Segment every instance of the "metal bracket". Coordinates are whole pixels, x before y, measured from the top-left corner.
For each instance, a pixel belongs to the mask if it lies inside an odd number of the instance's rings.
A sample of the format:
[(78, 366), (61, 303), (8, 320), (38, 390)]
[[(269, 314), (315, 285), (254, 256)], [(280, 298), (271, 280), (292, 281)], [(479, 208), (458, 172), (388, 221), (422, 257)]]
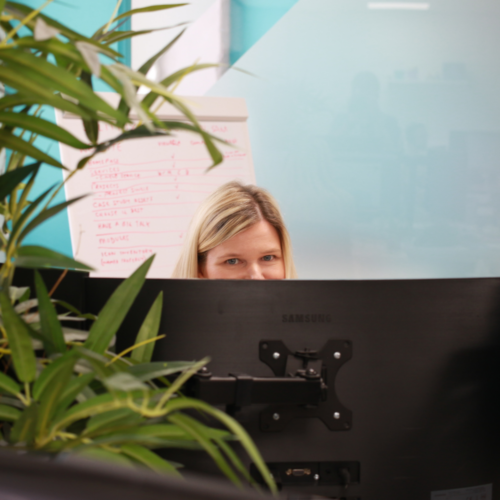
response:
[(323, 400), (317, 405), (312, 406), (282, 405), (271, 405), (260, 414), (260, 426), (262, 431), (269, 432), (282, 431), (293, 418), (319, 418), (332, 431), (346, 431), (352, 427), (352, 412), (341, 404), (335, 392), (335, 378), (340, 368), (352, 358), (352, 342), (345, 340), (329, 340), (319, 352), (306, 350), (293, 352), (289, 350), (283, 342), (278, 340), (264, 340), (259, 343), (259, 357), (261, 361), (268, 365), (276, 376), (285, 376), (288, 361), (290, 356), (302, 361), (302, 375), (306, 378), (319, 375), (308, 368), (310, 361), (321, 362), (321, 378), (325, 386)]

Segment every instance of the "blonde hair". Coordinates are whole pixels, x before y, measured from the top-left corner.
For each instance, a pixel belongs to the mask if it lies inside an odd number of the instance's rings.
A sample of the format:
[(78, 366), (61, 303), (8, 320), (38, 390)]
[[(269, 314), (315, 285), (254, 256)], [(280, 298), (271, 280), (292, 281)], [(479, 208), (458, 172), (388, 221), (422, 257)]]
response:
[(235, 181), (224, 184), (209, 196), (199, 207), (192, 220), (178, 261), (171, 278), (198, 278), (199, 267), (205, 260), (208, 252), (212, 249), (263, 219), (270, 223), (277, 231), (280, 241), (285, 270), (285, 279), (297, 278), (292, 252), (290, 236), (286, 228), (276, 200), (265, 190), (253, 185), (244, 185)]

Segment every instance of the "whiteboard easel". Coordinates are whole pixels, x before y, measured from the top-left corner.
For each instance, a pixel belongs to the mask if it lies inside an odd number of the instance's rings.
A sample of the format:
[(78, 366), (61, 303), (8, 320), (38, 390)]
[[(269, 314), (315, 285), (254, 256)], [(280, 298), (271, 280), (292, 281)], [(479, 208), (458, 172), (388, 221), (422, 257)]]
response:
[[(134, 139), (120, 143), (93, 158), (82, 171), (75, 175), (65, 186), (67, 199), (86, 194), (92, 194), (68, 208), (71, 238), (74, 257), (97, 269), (90, 276), (127, 278), (149, 255), (156, 254), (155, 261), (148, 274), (149, 278), (169, 278), (178, 258), (188, 225), (198, 205), (219, 186), (231, 180), (239, 180), (245, 183), (254, 183), (255, 179), (246, 120), (248, 116), (244, 98), (186, 97), (186, 102), (207, 131), (233, 144), (238, 148), (218, 146), (225, 158), (221, 165), (206, 174), (206, 168), (213, 164), (201, 138), (188, 132), (175, 132), (174, 136)], [(56, 110), (56, 122), (86, 143), (85, 134), (80, 120)], [(79, 160), (88, 155), (90, 151), (77, 150), (65, 145), (60, 145), (62, 163), (71, 170), (75, 168)], [(163, 120), (181, 119), (182, 115), (170, 105), (164, 104), (157, 114)], [(98, 142), (117, 136), (117, 129), (101, 122)], [(120, 98), (116, 93), (100, 93), (102, 97), (116, 107)]]

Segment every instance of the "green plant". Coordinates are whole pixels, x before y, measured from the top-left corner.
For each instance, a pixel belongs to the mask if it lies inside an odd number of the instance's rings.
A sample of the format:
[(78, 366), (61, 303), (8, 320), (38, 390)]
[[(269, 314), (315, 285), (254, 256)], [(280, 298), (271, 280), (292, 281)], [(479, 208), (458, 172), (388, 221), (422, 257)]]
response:
[[(0, 269), (0, 417), (3, 447), (56, 454), (75, 453), (131, 465), (141, 464), (159, 472), (177, 473), (177, 464), (166, 461), (153, 451), (159, 448), (197, 448), (205, 450), (233, 483), (240, 484), (242, 479), (252, 480), (230, 444), (239, 441), (267, 480), (271, 491), (275, 486), (260, 455), (244, 429), (226, 414), (200, 401), (184, 397), (179, 390), (188, 378), (207, 362), (151, 362), (153, 344), (158, 335), (162, 304), (161, 294), (157, 297), (142, 326), (133, 347), (118, 355), (109, 350), (113, 338), (143, 284), (153, 258), (148, 259), (133, 275), (121, 284), (97, 317), (79, 312), (69, 304), (52, 300), (40, 274), (35, 270), (36, 298), (30, 299), (30, 290), (11, 287), (15, 267), (89, 269), (85, 264), (43, 247), (22, 245), (25, 237), (41, 224), (77, 200), (52, 205), (53, 199), (63, 184), (52, 187), (33, 200), (30, 195), (43, 162), (58, 168), (65, 168), (59, 161), (36, 148), (34, 141), (38, 134), (90, 152), (70, 175), (85, 167), (89, 159), (118, 141), (153, 135), (168, 135), (179, 128), (199, 134), (205, 142), (215, 165), (223, 160), (214, 143), (217, 139), (204, 132), (195, 117), (182, 101), (172, 93), (172, 87), (186, 74), (210, 65), (195, 65), (168, 77), (159, 84), (150, 81), (144, 76), (156, 59), (173, 44), (167, 45), (136, 73), (118, 63), (120, 55), (109, 46), (117, 40), (142, 34), (109, 29), (113, 22), (130, 15), (135, 11), (114, 18), (88, 39), (34, 10), (17, 3), (0, 1), (0, 23), (7, 36), (0, 44), (0, 81), (7, 86), (7, 95), (0, 99), (0, 147), (11, 151), (6, 172), (0, 176), (0, 214), (5, 218), (0, 234), (0, 250), (5, 253), (5, 261)], [(43, 104), (75, 113), (83, 120), (89, 143), (85, 143), (38, 115)], [(113, 109), (93, 92), (91, 74), (102, 79), (122, 96), (119, 106)], [(187, 121), (161, 122), (150, 109), (158, 99), (167, 101), (182, 111)], [(98, 142), (98, 121), (110, 122), (121, 131), (114, 141)], [(211, 427), (187, 414), (185, 410), (195, 410), (196, 415), (208, 415), (222, 423), (227, 430)], [(67, 328), (67, 320), (92, 320), (89, 332)], [(143, 122), (134, 126), (127, 117), (132, 107)], [(136, 97), (139, 84), (152, 89), (141, 101)], [(138, 9), (134, 13), (179, 6), (179, 4)], [(29, 33), (20, 38), (20, 27)], [(98, 54), (107, 56), (107, 63), (100, 60)], [(56, 305), (68, 312), (57, 313)], [(35, 161), (25, 166), (26, 157)]]
[[(7, 148), (12, 152), (6, 172), (16, 174), (2, 183), (26, 179), (26, 185), (17, 184), (7, 203), (1, 195), (0, 215), (4, 217), (3, 232), (10, 234), (9, 240), (0, 233), (6, 257), (4, 265), (0, 271), (0, 283), (10, 284), (16, 259), (21, 258), (24, 266), (48, 257), (47, 251), (42, 252), (39, 248), (25, 247), (19, 256), (20, 245), (27, 234), (26, 224), (36, 224), (29, 218), (41, 209), (37, 223), (43, 218), (61, 211), (76, 200), (48, 208), (63, 185), (57, 186), (28, 206), (28, 197), (36, 176), (36, 164), (23, 166), (27, 157), (57, 168), (65, 169), (59, 160), (38, 149), (34, 143), (38, 135), (87, 151), (87, 155), (67, 177), (66, 181), (83, 168), (92, 158), (120, 141), (158, 135), (170, 135), (177, 130), (186, 130), (202, 136), (213, 163), (211, 168), (222, 162), (223, 156), (215, 145), (217, 138), (204, 131), (187, 105), (172, 91), (187, 74), (215, 66), (211, 64), (195, 64), (173, 73), (158, 83), (150, 80), (145, 76), (158, 58), (169, 50), (182, 34), (176, 37), (136, 71), (120, 63), (121, 55), (112, 48), (112, 43), (145, 34), (150, 31), (119, 31), (120, 22), (131, 15), (179, 7), (186, 4), (160, 5), (133, 10), (112, 18), (108, 23), (97, 30), (92, 37), (85, 37), (40, 12), (18, 3), (0, 0), (0, 25), (7, 35), (0, 43), (0, 82), (6, 86), (6, 95), (0, 99), (0, 149)], [(88, 143), (83, 142), (65, 130), (39, 115), (45, 105), (75, 114), (83, 121)], [(98, 77), (122, 97), (115, 109), (93, 91), (93, 81)], [(184, 114), (184, 121), (160, 121), (153, 111), (165, 100)], [(117, 128), (117, 136), (112, 140), (99, 142), (99, 122), (105, 122)], [(135, 125), (128, 116), (131, 109), (141, 120)], [(137, 92), (141, 85), (150, 91), (141, 99)], [(52, 265), (56, 265), (57, 255), (51, 253)], [(18, 35), (24, 29), (26, 36)], [(67, 260), (61, 266), (70, 265)]]

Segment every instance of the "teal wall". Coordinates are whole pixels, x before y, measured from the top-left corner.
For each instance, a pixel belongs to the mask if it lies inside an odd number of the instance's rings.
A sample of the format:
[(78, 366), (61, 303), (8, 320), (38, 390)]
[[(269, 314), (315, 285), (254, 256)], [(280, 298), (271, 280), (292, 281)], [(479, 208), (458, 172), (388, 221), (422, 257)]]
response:
[[(88, 0), (84, 2), (77, 0), (66, 0), (62, 2), (54, 2), (45, 9), (44, 13), (67, 25), (71, 28), (88, 36), (92, 35), (98, 28), (109, 20), (116, 4), (116, 0)], [(71, 255), (72, 251), (67, 213), (65, 211), (46, 222), (36, 230), (25, 240), (25, 244), (34, 244), (46, 246), (67, 254)], [(62, 174), (60, 170), (49, 166), (44, 166), (34, 190), (33, 198), (52, 185), (62, 181)], [(58, 144), (43, 138), (38, 138), (36, 142), (37, 147), (60, 159)], [(126, 57), (124, 62), (130, 64), (130, 48), (128, 43), (124, 43), (118, 48)], [(21, 2), (33, 8), (37, 8), (44, 3), (39, 0), (25, 0)], [(43, 112), (43, 118), (55, 121), (54, 111), (47, 107)], [(130, 10), (130, 0), (125, 0), (122, 4), (120, 11)], [(96, 90), (107, 90), (102, 82), (96, 82)], [(66, 200), (62, 191), (54, 201), (59, 202)], [(128, 29), (125, 25), (123, 29)]]
[(231, 0), (230, 7), (230, 61), (232, 65), (261, 38), (268, 31), (279, 21), (298, 0)]
[(412, 278), (500, 276), (500, 60), (496, 52), (500, 44), (500, 3), (496, 0), (431, 0), (429, 10), (370, 10), (366, 0), (301, 0), (239, 60), (237, 66), (257, 76), (253, 77), (230, 69), (208, 94), (212, 95), (245, 97), (248, 104), (250, 136), (258, 183), (275, 194), (282, 207), (292, 235), (300, 278)]

